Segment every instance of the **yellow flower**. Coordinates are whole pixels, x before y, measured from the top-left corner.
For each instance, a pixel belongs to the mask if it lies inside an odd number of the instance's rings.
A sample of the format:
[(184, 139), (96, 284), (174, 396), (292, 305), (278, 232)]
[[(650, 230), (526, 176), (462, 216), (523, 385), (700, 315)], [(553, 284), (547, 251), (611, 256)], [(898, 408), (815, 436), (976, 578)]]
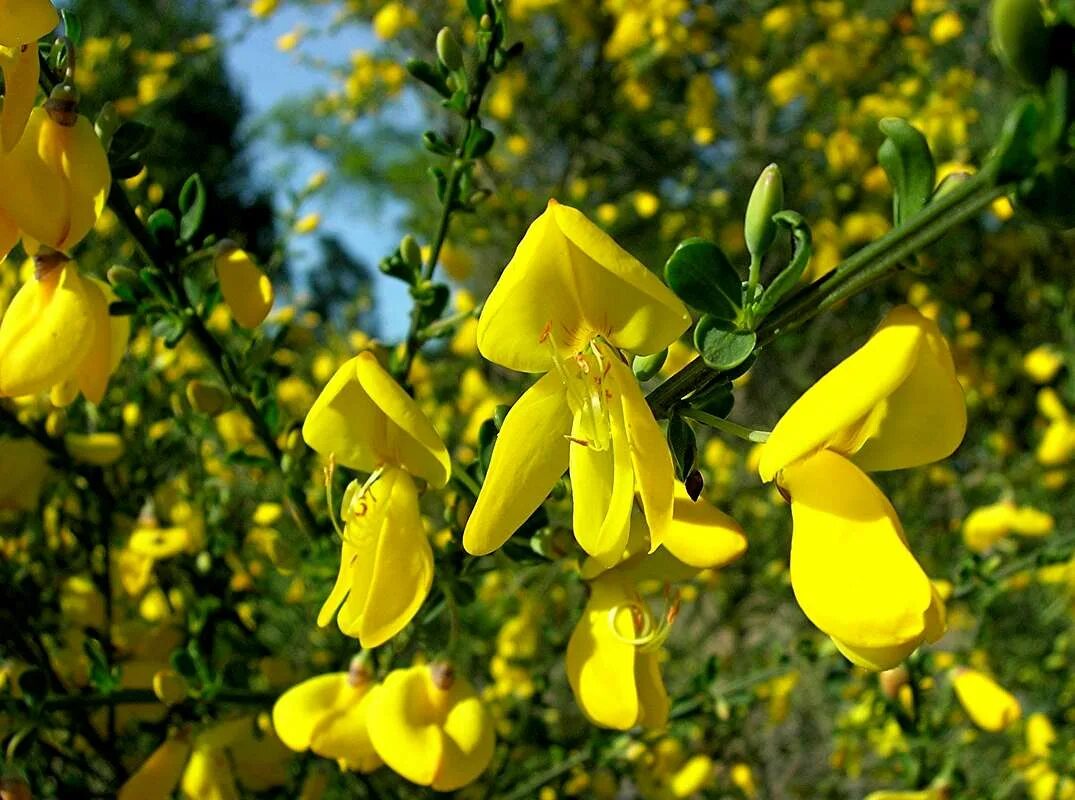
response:
[(938, 789), (927, 789), (911, 791), (883, 790), (873, 792), (866, 797), (865, 800), (942, 800), (946, 797), (946, 793), (942, 790)]
[(969, 550), (976, 552), (984, 552), (1010, 533), (1024, 536), (1037, 537), (1044, 536), (1052, 532), (1054, 525), (1053, 517), (1049, 514), (1030, 507), (1018, 507), (1010, 501), (1004, 501), (974, 509), (963, 522), (963, 539)]
[(964, 710), (976, 726), (988, 732), (1001, 732), (1021, 717), (1021, 706), (1016, 698), (987, 675), (975, 670), (961, 668), (955, 671), (953, 678), (953, 686), (957, 697)]
[(72, 110), (67, 101), (51, 99), (46, 105), (33, 110), (20, 140), (10, 152), (0, 158), (0, 167), (5, 177), (3, 190), (0, 194), (0, 207), (32, 243), (28, 250), (36, 252), (36, 243), (67, 252), (80, 242), (93, 227), (104, 207), (112, 180), (107, 157), (90, 121)]
[(368, 732), (367, 721), (375, 684), (363, 667), (359, 666), (348, 672), (332, 673), (314, 677), (291, 688), (278, 699), (273, 708), (273, 726), (286, 747), (299, 752), (309, 749), (320, 756), (338, 761), (347, 769), (367, 773), (377, 769), (383, 762), (373, 748)]
[(52, 31), (59, 22), (58, 15), (49, 0), (6, 0), (0, 4), (0, 46), (12, 48), (33, 42)]
[(796, 598), (808, 618), (831, 638), (851, 661), (871, 669), (886, 669), (896, 665), (923, 641), (935, 641), (944, 631), (943, 602), (911, 553), (895, 510), (863, 470), (901, 469), (928, 463), (948, 456), (961, 442), (966, 426), (965, 406), (948, 347), (935, 324), (907, 305), (892, 310), (868, 342), (820, 380), (790, 408), (777, 425), (762, 452), (759, 471), (763, 480), (776, 480), (791, 502), (794, 527), (791, 560), (791, 579)]
[(58, 397), (69, 401), (80, 389), (93, 403), (100, 403), (109, 379), (123, 354), (129, 333), (128, 318), (108, 316), (108, 304), (114, 297), (111, 288), (96, 279), (81, 276), (76, 265), (57, 253), (38, 256), (36, 272), (17, 293), (0, 322), (0, 396), (17, 396), (35, 394), (59, 385)]
[(121, 437), (115, 433), (70, 434), (64, 436), (65, 446), (69, 453), (75, 460), (98, 466), (108, 466), (121, 459), (125, 451), (125, 446)]
[(47, 453), (35, 442), (29, 439), (18, 439), (0, 438), (0, 464), (4, 465), (3, 475), (0, 479), (0, 511), (5, 510), (31, 511), (36, 509), (48, 470)]
[(381, 40), (389, 40), (395, 38), (402, 30), (414, 26), (418, 21), (418, 15), (403, 3), (392, 0), (381, 7), (372, 19), (372, 26), (375, 33)]
[(176, 786), (180, 780), (191, 753), (191, 742), (185, 734), (167, 738), (130, 777), (120, 788), (117, 794), (117, 800), (170, 800)]
[(571, 688), (582, 711), (596, 725), (625, 731), (639, 724), (648, 728), (662, 728), (667, 720), (668, 702), (659, 667), (660, 648), (668, 636), (676, 611), (674, 602), (658, 620), (635, 587), (651, 578), (663, 582), (687, 580), (703, 569), (720, 567), (738, 558), (746, 550), (746, 539), (735, 521), (703, 500), (692, 501), (677, 481), (674, 517), (669, 525), (662, 548), (649, 555), (643, 514), (635, 512), (632, 517), (632, 530), (625, 560), (606, 572), (598, 560), (591, 558), (581, 568), (583, 578), (591, 578), (589, 599), (568, 643), (566, 669)]
[(15, 47), (0, 46), (0, 67), (4, 80), (3, 102), (0, 106), (0, 153), (11, 152), (21, 137), (37, 98), (39, 71), (38, 48), (36, 42)]
[(665, 285), (576, 210), (551, 201), (547, 210), (532, 224), (487, 301), (478, 324), (478, 348), (486, 359), (516, 370), (548, 373), (530, 388), (511, 409), (500, 432), (486, 479), (464, 533), (464, 546), (470, 554), (484, 555), (500, 547), (540, 504), (569, 465), (572, 478), (575, 535), (584, 550), (609, 566), (618, 561), (626, 546), (635, 491), (639, 492), (655, 548), (661, 541), (671, 518), (674, 476), (670, 453), (638, 384), (618, 350), (647, 354), (659, 351), (676, 339), (691, 323), (687, 310)]
[(244, 328), (253, 329), (262, 323), (271, 309), (274, 301), (274, 290), (269, 278), (246, 252), (230, 242), (225, 242), (219, 250), (214, 263), (222, 295), (237, 323)]
[(380, 687), (375, 690), (368, 715), (368, 730), (374, 749), (389, 767), (408, 780), (438, 791), (452, 791), (475, 781), (489, 765), (495, 748), (493, 722), (472, 685), (449, 667), (437, 664), (416, 666), (391, 672)]
[(638, 724), (648, 728), (663, 728), (667, 721), (669, 702), (659, 668), (659, 643), (644, 649), (636, 643), (651, 633), (654, 625), (647, 606), (638, 599), (632, 583), (614, 570), (592, 580), (589, 599), (568, 643), (566, 661), (568, 679), (577, 702), (584, 713), (595, 725), (626, 731)]
[(398, 633), (414, 617), (428, 593), (433, 577), (433, 553), (423, 527), (412, 475), (423, 478), (438, 489), (447, 483), (451, 464), (444, 444), (412, 398), (385, 372), (371, 352), (365, 352), (345, 363), (330, 380), (306, 418), (302, 434), (311, 448), (345, 466), (372, 473), (364, 486), (353, 480), (344, 497), (341, 516), (345, 522), (340, 571), (335, 585), (319, 614), (318, 625), (326, 626), (339, 609), (338, 622), (343, 633), (357, 637), (365, 648), (375, 647)]
[(1026, 354), (1023, 360), (1023, 371), (1036, 383), (1041, 384), (1050, 383), (1064, 363), (1064, 356), (1049, 345), (1040, 345)]

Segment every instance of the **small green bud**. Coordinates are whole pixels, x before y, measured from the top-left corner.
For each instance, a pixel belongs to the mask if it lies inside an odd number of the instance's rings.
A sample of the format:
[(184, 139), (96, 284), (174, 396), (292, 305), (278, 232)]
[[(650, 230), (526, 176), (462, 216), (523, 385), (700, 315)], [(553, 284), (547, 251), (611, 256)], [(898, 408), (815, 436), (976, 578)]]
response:
[(1026, 82), (1035, 85), (1043, 85), (1048, 78), (1050, 69), (1049, 62), (1051, 31), (1045, 24), (1039, 0), (995, 0), (992, 7), (991, 20), (992, 41), (1000, 59), (1008, 69)]
[(633, 360), (632, 369), (637, 379), (641, 382), (648, 381), (657, 375), (667, 359), (668, 350), (664, 349), (658, 353), (646, 356), (636, 356)]
[(422, 255), (421, 248), (413, 235), (408, 234), (402, 238), (400, 246), (400, 252), (404, 262), (411, 269), (417, 271), (421, 269), (422, 265)]
[(436, 48), (439, 59), (449, 71), (453, 71), (463, 68), (463, 54), (458, 42), (450, 28), (444, 27), (439, 32), (436, 39)]
[(118, 286), (122, 285), (133, 286), (139, 283), (140, 279), (137, 273), (133, 270), (127, 267), (119, 265), (115, 265), (108, 269), (106, 276), (109, 283), (114, 286)]
[(771, 246), (777, 233), (777, 225), (772, 219), (773, 215), (782, 210), (784, 201), (784, 191), (781, 171), (776, 164), (771, 164), (764, 169), (754, 187), (748, 205), (745, 217), (745, 235), (747, 247), (752, 257), (759, 258), (765, 254)]
[(483, 14), (480, 19), (479, 24), (480, 28), (484, 31), (492, 30), (493, 24), (492, 17), (488, 14)]

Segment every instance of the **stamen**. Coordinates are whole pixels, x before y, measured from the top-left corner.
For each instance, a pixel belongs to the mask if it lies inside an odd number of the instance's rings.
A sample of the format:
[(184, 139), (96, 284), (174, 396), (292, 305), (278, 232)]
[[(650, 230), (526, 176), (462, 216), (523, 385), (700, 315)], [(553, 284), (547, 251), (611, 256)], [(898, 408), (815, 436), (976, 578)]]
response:
[(333, 480), (335, 469), (335, 452), (329, 454), (328, 458), (328, 462), (323, 469), (323, 477), (326, 490), (326, 499), (328, 515), (335, 531), (341, 540), (344, 539), (344, 534), (336, 515), (335, 506), (333, 499)]
[[(680, 600), (678, 591), (665, 587), (665, 608), (658, 623), (648, 605), (639, 595), (632, 602), (616, 605), (609, 610), (608, 623), (615, 637), (623, 643), (631, 645), (643, 652), (649, 652), (660, 648), (667, 640), (671, 633), (672, 626), (679, 613)], [(624, 636), (616, 627), (616, 621), (620, 613), (625, 611), (630, 613), (634, 630), (634, 637)]]

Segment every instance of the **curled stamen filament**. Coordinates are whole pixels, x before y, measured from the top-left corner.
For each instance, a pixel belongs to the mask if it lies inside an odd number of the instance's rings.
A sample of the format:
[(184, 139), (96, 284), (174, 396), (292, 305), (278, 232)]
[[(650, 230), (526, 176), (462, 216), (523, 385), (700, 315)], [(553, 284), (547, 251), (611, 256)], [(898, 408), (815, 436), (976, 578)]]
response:
[[(616, 605), (609, 610), (608, 623), (615, 637), (623, 643), (631, 645), (643, 652), (649, 652), (660, 648), (668, 639), (679, 609), (679, 598), (678, 591), (670, 590), (666, 586), (665, 599), (665, 608), (657, 621), (649, 606), (642, 598), (637, 596), (633, 601)], [(635, 636), (627, 636), (621, 633), (617, 627), (616, 622), (619, 614), (624, 611), (630, 612)]]
[[(346, 523), (358, 518), (364, 517), (368, 510), (367, 496), (371, 494), (373, 487), (382, 476), (386, 468), (382, 466), (375, 469), (357, 490), (351, 489), (358, 481), (353, 481), (343, 499), (340, 514)], [(347, 529), (346, 525), (341, 536), (344, 540), (350, 542), (347, 536)]]
[(328, 515), (330, 520), (337, 535), (342, 539), (345, 537), (339, 521), (337, 518), (333, 496), (333, 480), (335, 469), (335, 453), (330, 453), (328, 457), (328, 462), (323, 469), (323, 475), (326, 492), (326, 500)]

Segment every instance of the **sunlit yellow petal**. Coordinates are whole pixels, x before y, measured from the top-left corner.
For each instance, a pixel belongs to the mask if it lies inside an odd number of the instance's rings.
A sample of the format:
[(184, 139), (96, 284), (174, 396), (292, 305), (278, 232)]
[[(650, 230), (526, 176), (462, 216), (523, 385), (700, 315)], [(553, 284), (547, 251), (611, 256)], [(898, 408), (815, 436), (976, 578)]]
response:
[(1017, 698), (984, 673), (969, 669), (958, 669), (953, 678), (953, 686), (958, 700), (975, 725), (984, 730), (999, 733), (1021, 717), (1021, 706)]
[(0, 396), (18, 396), (42, 392), (72, 376), (92, 345), (96, 320), (91, 296), (75, 265), (69, 263), (51, 270), (40, 279), (32, 277), (17, 293), (0, 322)]
[(691, 566), (701, 568), (712, 568), (722, 566), (736, 559), (744, 553), (747, 547), (747, 541), (742, 529), (734, 519), (703, 499), (692, 501), (681, 482), (676, 481), (672, 523), (667, 530), (663, 545), (677, 559)]
[(0, 66), (4, 79), (4, 90), (2, 106), (0, 106), (0, 153), (11, 151), (20, 139), (36, 101), (40, 69), (37, 44), (34, 42), (11, 48), (0, 46)]
[(784, 469), (780, 484), (790, 494), (794, 526), (791, 557), (791, 579), (796, 598), (808, 618), (822, 630), (849, 647), (875, 649), (901, 645), (924, 636), (934, 595), (931, 583), (907, 547), (898, 517), (887, 499), (861, 470), (841, 455), (823, 450)]
[(120, 788), (117, 794), (117, 800), (170, 800), (183, 772), (191, 750), (190, 740), (185, 737), (177, 736), (166, 739), (138, 768)]
[(664, 541), (672, 520), (675, 477), (671, 454), (665, 438), (636, 380), (628, 366), (602, 346), (602, 350), (611, 365), (612, 384), (619, 396), (634, 476), (634, 485), (638, 492), (650, 534), (650, 547), (653, 551)]
[(465, 549), (473, 555), (484, 555), (500, 547), (541, 504), (569, 465), (569, 443), (565, 437), (570, 433), (572, 420), (559, 375), (550, 372), (532, 386), (512, 407), (497, 438), (488, 472), (474, 508), (466, 525), (463, 541)]
[(619, 347), (640, 353), (654, 353), (666, 347), (691, 325), (686, 308), (660, 280), (575, 209), (551, 201), (545, 212), (532, 224), (485, 304), (478, 326), (478, 347), (485, 359), (521, 371), (544, 371), (551, 368), (554, 350), (561, 359), (580, 351), (586, 343), (600, 334)]
[(416, 403), (384, 369), (371, 352), (364, 352), (357, 357), (355, 371), (359, 382), (371, 399), (387, 418), (385, 444), (388, 451), (386, 461), (400, 465), (414, 476), (423, 478), (438, 489), (446, 485), (450, 472), (450, 458), (440, 437)]
[(0, 3), (0, 46), (15, 47), (32, 42), (46, 35), (56, 27), (59, 21), (57, 14), (50, 0), (6, 0)]
[(338, 464), (369, 472), (387, 464), (400, 466), (439, 487), (445, 485), (450, 469), (450, 461), (442, 441), (415, 403), (381, 367), (372, 353), (365, 352), (343, 364), (335, 373), (310, 409), (303, 426), (303, 436), (309, 446), (323, 455), (333, 454)]
[(655, 651), (637, 653), (635, 667), (640, 713), (638, 724), (651, 729), (662, 729), (667, 724), (670, 702), (661, 676), (659, 654)]
[[(350, 564), (348, 594), (339, 610), (338, 619), (341, 630), (346, 634), (357, 637), (364, 648), (376, 647), (391, 638), (410, 622), (427, 596), (433, 578), (433, 554), (421, 520), (416, 489), (409, 474), (399, 469), (388, 469), (367, 491), (366, 497), (354, 500), (363, 508), (347, 524), (344, 534), (346, 540), (354, 549)], [(334, 589), (332, 600), (339, 593)]]
[(245, 250), (237, 247), (230, 247), (222, 250), (214, 262), (222, 295), (237, 323), (244, 328), (253, 329), (262, 323), (271, 309), (274, 301), (274, 290), (270, 279)]
[[(602, 576), (591, 582), (591, 594), (581, 617), (573, 631), (568, 644), (565, 663), (568, 679), (577, 703), (585, 715), (597, 725), (620, 730), (628, 730), (639, 722), (640, 710), (635, 668), (636, 648), (631, 642), (635, 637), (630, 610), (624, 607), (632, 598), (627, 584), (615, 576)], [(612, 611), (619, 608), (613, 617), (617, 629), (613, 629)]]

